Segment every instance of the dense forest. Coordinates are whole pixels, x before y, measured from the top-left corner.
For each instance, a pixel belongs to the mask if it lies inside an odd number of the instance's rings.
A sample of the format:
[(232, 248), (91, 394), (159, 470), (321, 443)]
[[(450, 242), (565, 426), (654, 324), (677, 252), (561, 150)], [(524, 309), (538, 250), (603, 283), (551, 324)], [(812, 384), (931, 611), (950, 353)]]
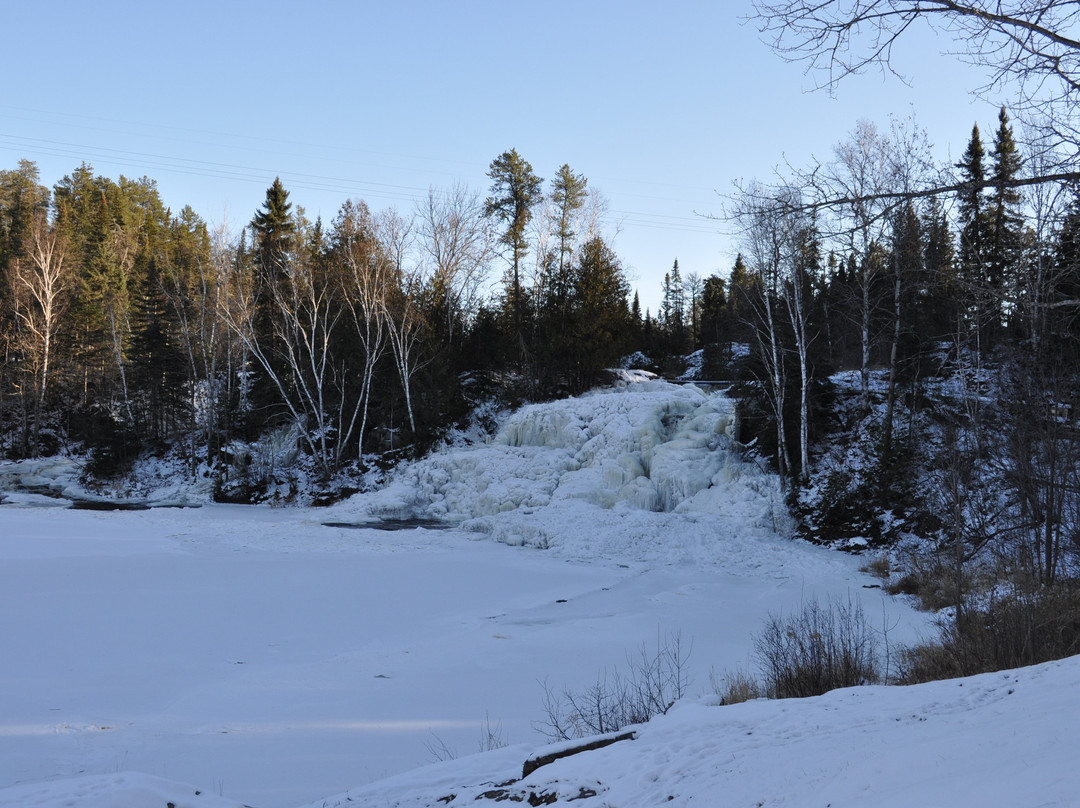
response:
[[(432, 192), (414, 211), (373, 213), (363, 201), (346, 200), (332, 222), (310, 221), (278, 180), (267, 190), (264, 203), (238, 234), (212, 228), (187, 206), (177, 214), (163, 204), (152, 179), (107, 179), (85, 164), (48, 190), (30, 161), (0, 173), (0, 317), (5, 362), (0, 380), (4, 454), (27, 458), (78, 444), (91, 452), (90, 473), (105, 476), (121, 470), (141, 452), (183, 446), (191, 467), (225, 474), (237, 444), (283, 428), (291, 429), (320, 477), (327, 481), (371, 451), (425, 446), (469, 407), (490, 380), (509, 373), (511, 395), (536, 397), (588, 388), (626, 352), (632, 340), (628, 285), (618, 258), (600, 235), (602, 205), (590, 199), (585, 178), (562, 166), (547, 191), (528, 163), (512, 150), (492, 162), (490, 197), (460, 187)], [(496, 267), (506, 270), (496, 296), (488, 294)]]

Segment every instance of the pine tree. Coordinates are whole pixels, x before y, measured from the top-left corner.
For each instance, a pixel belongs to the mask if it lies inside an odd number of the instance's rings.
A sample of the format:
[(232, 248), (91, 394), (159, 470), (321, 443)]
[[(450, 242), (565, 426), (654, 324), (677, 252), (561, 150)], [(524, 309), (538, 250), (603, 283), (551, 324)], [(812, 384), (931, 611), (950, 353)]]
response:
[(531, 165), (518, 154), (514, 148), (493, 159), (487, 175), (492, 180), (491, 193), (485, 203), (485, 216), (499, 219), (506, 228), (500, 240), (510, 251), (511, 268), (506, 301), (515, 338), (522, 342), (524, 338), (522, 324), (526, 307), (525, 295), (521, 285), (520, 272), (520, 263), (529, 250), (526, 228), (532, 216), (532, 209), (541, 199), (542, 180), (534, 174)]
[(552, 198), (556, 213), (555, 227), (558, 244), (558, 277), (563, 278), (571, 261), (576, 234), (574, 227), (576, 214), (584, 204), (587, 196), (587, 179), (582, 175), (575, 174), (570, 168), (568, 164), (564, 164), (558, 171), (553, 181)]

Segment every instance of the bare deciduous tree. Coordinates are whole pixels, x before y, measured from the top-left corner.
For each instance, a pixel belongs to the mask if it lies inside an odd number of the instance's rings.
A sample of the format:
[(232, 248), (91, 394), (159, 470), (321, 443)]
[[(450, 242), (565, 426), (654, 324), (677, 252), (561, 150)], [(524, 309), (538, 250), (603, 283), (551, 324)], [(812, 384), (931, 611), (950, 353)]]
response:
[(791, 472), (784, 413), (786, 405), (787, 367), (779, 306), (783, 289), (782, 269), (788, 257), (787, 231), (791, 217), (773, 205), (762, 202), (756, 186), (751, 186), (750, 193), (738, 201), (739, 207), (735, 215), (741, 226), (745, 253), (756, 280), (743, 302), (752, 312), (751, 323), (764, 369), (767, 396), (775, 419), (779, 470), (785, 481)]
[(28, 357), (33, 371), (33, 416), (28, 432), (24, 431), (24, 441), (29, 452), (36, 455), (41, 423), (43, 405), (52, 374), (54, 345), (66, 304), (66, 295), (69, 285), (69, 271), (65, 263), (64, 246), (60, 235), (43, 214), (36, 216), (29, 233), (28, 262), (15, 262), (12, 281), (17, 325), (24, 337), (20, 346), (24, 355)]
[(391, 209), (377, 219), (377, 230), (380, 240), (387, 252), (392, 266), (392, 282), (385, 291), (380, 304), (395, 365), (405, 398), (407, 415), (411, 432), (415, 435), (416, 428), (412, 397), (412, 381), (416, 373), (431, 361), (431, 355), (422, 356), (421, 351), (426, 323), (425, 313), (420, 303), (423, 293), (423, 277), (419, 267), (405, 265), (412, 241), (413, 221), (404, 219)]
[(334, 223), (334, 260), (343, 264), (340, 268), (345, 304), (363, 354), (359, 367), (360, 383), (355, 406), (345, 428), (350, 435), (356, 427), (356, 420), (359, 414), (360, 421), (357, 433), (357, 453), (363, 457), (363, 441), (366, 430), (369, 406), (375, 369), (387, 349), (388, 338), (385, 313), (387, 291), (391, 280), (391, 267), (377, 241), (375, 227), (366, 205), (362, 203), (345, 202)]
[(275, 388), (308, 449), (317, 462), (323, 475), (328, 476), (337, 468), (348, 433), (342, 430), (343, 383), (333, 351), (335, 333), (345, 310), (340, 304), (341, 287), (324, 274), (302, 250), (295, 255), (282, 256), (276, 283), (266, 285), (263, 292), (273, 312), (273, 334), (261, 334), (256, 327), (257, 311), (251, 276), (234, 273), (233, 305), (227, 310), (229, 324)]
[(429, 190), (428, 196), (418, 207), (418, 246), (423, 259), (432, 312), (442, 321), (448, 349), (453, 345), (456, 330), (474, 315), (481, 287), (486, 279), (492, 257), (496, 254), (497, 238), (491, 219), (484, 216), (484, 203), (478, 194), (461, 185), (456, 185), (446, 191)]
[(1080, 6), (1071, 0), (755, 0), (755, 19), (765, 40), (785, 59), (806, 64), (807, 71), (820, 76), (819, 85), (831, 89), (845, 77), (872, 69), (895, 73), (894, 49), (922, 24), (945, 35), (955, 56), (985, 70), (985, 83), (975, 91), (996, 96), (1009, 89), (1015, 90), (1014, 108), (1031, 122), (1041, 122), (1044, 130), (1072, 146), (1070, 158), (1075, 161), (1080, 144), (1080, 128), (1074, 112), (1080, 92), (1080, 42), (1075, 33), (1080, 20)]

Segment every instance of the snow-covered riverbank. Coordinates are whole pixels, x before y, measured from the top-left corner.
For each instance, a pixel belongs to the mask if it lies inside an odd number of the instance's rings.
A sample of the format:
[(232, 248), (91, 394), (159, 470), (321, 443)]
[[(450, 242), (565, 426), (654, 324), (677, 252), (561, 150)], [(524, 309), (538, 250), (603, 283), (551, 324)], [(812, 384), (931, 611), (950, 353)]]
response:
[[(143, 804), (104, 799), (100, 780), (91, 788), (68, 779), (126, 772), (194, 784), (203, 800), (217, 795), (261, 808), (283, 808), (321, 799), (431, 761), (433, 744), (465, 755), (477, 750), (483, 725), (496, 725), (518, 752), (546, 742), (532, 727), (542, 716), (540, 683), (581, 688), (659, 633), (678, 632), (691, 643), (692, 696), (709, 697), (709, 670), (748, 664), (752, 637), (770, 611), (791, 610), (807, 597), (859, 597), (899, 642), (913, 637), (926, 619), (871, 588), (858, 559), (787, 539), (775, 479), (732, 455), (730, 403), (690, 389), (653, 383), (525, 410), (488, 444), (445, 452), (402, 471), (386, 490), (322, 509), (225, 506), (121, 512), (67, 511), (60, 501), (20, 493), (0, 508), (0, 804), (48, 804), (87, 788), (84, 804)], [(385, 531), (324, 526), (389, 516), (451, 519), (454, 529)], [(125, 788), (154, 790), (157, 782), (129, 775)]]

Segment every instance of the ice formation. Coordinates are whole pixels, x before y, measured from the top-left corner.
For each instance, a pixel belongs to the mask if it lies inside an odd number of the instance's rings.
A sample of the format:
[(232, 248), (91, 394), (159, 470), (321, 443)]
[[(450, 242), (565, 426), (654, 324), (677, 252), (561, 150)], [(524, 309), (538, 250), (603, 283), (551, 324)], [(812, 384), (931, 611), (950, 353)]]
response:
[(561, 528), (573, 523), (599, 543), (646, 544), (659, 540), (655, 533), (669, 533), (647, 514), (684, 514), (689, 523), (710, 522), (688, 532), (700, 544), (703, 533), (716, 534), (724, 520), (758, 527), (770, 533), (784, 532), (786, 524), (776, 479), (740, 457), (735, 447), (736, 403), (721, 392), (708, 394), (695, 387), (647, 380), (570, 399), (529, 405), (513, 414), (489, 443), (437, 453), (402, 470), (387, 488), (354, 504), (374, 518), (434, 518), (462, 523), (466, 528), (512, 544), (549, 547), (559, 532), (549, 528), (555, 519)]

